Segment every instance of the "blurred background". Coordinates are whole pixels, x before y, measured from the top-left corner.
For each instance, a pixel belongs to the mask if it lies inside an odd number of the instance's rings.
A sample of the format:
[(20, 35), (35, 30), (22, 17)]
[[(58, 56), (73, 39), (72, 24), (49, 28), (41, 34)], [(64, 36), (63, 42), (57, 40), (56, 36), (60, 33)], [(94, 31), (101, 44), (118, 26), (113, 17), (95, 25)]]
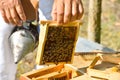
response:
[[(120, 32), (120, 0), (102, 0), (102, 6), (101, 21), (101, 44), (108, 47), (114, 49), (112, 50), (119, 51), (120, 49), (120, 36), (119, 38)], [(80, 36), (86, 38), (86, 40), (88, 36), (87, 35), (88, 21), (88, 17), (89, 5), (88, 7), (89, 3), (89, 0), (82, 0), (83, 2), (85, 12), (84, 14), (83, 21), (83, 25), (81, 26), (80, 35)]]
[[(102, 0), (101, 10), (102, 8), (101, 17), (101, 31), (100, 44), (101, 44), (112, 49), (116, 51), (120, 51), (120, 0)], [(18, 70), (16, 76), (17, 76), (17, 80), (19, 80), (19, 76), (24, 73), (30, 71), (34, 69), (35, 65), (35, 59), (37, 48), (35, 51), (27, 55), (23, 60), (18, 63)], [(81, 27), (79, 36), (84, 38), (88, 39), (88, 25), (89, 27), (88, 22), (89, 22), (88, 19), (89, 8), (90, 0), (81, 0), (83, 1), (84, 11), (85, 9), (84, 15), (82, 20), (83, 24)]]

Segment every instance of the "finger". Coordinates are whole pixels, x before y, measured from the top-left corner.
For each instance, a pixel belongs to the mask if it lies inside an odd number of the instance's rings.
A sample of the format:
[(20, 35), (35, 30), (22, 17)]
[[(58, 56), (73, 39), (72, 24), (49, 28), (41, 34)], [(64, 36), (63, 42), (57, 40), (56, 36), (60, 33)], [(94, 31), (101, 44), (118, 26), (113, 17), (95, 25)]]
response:
[(59, 23), (63, 23), (64, 13), (64, 0), (58, 0), (60, 1), (57, 0), (57, 22)]
[(33, 6), (37, 11), (38, 7), (39, 0), (30, 0)]
[(81, 1), (80, 1), (78, 5), (78, 17), (76, 18), (81, 19), (82, 18), (84, 11), (83, 5)]
[(16, 10), (16, 11), (18, 14), (21, 20), (26, 21), (26, 17), (22, 6), (20, 2), (19, 4), (15, 6)]
[(20, 20), (14, 7), (10, 9), (10, 11), (12, 18), (16, 25), (21, 25)]
[(77, 19), (78, 13), (78, 5), (76, 1), (77, 0), (73, 0), (72, 3), (72, 16), (71, 21), (73, 21)]
[(64, 17), (64, 23), (65, 23), (69, 22), (71, 18), (72, 11), (71, 7), (72, 9), (72, 1), (70, 0), (64, 0), (65, 2)]
[(57, 19), (57, 5), (56, 7), (57, 0), (54, 0), (52, 11), (51, 16), (52, 16), (52, 20), (56, 21)]
[(0, 9), (0, 11), (1, 15), (6, 23), (10, 23), (9, 22), (5, 14), (5, 13), (4, 9)]
[(13, 20), (9, 9), (5, 9), (5, 13), (7, 18), (9, 22), (10, 23), (14, 25), (15, 25), (15, 22)]

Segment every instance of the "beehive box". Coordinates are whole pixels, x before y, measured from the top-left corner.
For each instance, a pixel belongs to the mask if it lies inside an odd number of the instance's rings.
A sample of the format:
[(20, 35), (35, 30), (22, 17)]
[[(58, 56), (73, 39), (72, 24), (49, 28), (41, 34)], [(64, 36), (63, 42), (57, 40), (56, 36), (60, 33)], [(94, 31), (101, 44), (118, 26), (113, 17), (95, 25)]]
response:
[(76, 46), (76, 43), (78, 36), (80, 24), (81, 24), (80, 21), (76, 21), (65, 24), (57, 24), (56, 22), (50, 21), (41, 21), (39, 41), (37, 56), (36, 60), (37, 64), (48, 64), (55, 63), (53, 64), (64, 63), (71, 63), (73, 59), (75, 46)]
[(74, 76), (75, 77), (82, 75), (82, 73), (76, 70), (70, 66), (68, 65), (60, 64), (58, 65), (50, 66), (45, 68), (31, 71), (21, 75), (20, 80), (72, 80)]

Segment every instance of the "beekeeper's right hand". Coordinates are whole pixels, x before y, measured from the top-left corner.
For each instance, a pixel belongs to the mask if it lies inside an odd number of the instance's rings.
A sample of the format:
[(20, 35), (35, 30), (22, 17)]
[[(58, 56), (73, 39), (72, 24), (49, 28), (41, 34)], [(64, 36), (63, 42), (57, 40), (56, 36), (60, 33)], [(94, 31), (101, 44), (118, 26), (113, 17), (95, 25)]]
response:
[(21, 25), (22, 24), (21, 21), (22, 19), (22, 21), (26, 21), (26, 17), (24, 11), (20, 0), (0, 0), (0, 12), (2, 16), (6, 23), (12, 23), (14, 25)]

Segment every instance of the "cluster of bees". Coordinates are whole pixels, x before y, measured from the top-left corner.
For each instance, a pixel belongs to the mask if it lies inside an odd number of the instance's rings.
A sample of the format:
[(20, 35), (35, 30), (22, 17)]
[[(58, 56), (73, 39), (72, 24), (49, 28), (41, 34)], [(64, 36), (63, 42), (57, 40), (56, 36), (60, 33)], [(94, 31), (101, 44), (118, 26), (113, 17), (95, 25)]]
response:
[(47, 63), (52, 62), (58, 64), (56, 63), (62, 62), (67, 62), (65, 63), (70, 62), (71, 62), (71, 60), (73, 52), (74, 44), (76, 35), (77, 27), (66, 27), (58, 26), (60, 27), (49, 26), (47, 37), (46, 42), (44, 48), (44, 53), (42, 57), (42, 62), (43, 64), (47, 62)]

